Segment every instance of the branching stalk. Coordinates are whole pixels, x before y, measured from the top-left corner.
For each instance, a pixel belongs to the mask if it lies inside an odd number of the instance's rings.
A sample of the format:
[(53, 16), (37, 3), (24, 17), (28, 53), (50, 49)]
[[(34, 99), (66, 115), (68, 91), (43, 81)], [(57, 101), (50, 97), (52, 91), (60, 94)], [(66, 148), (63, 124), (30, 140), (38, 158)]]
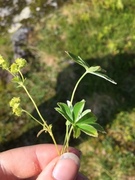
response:
[(25, 91), (32, 102), (37, 112), (43, 123), (46, 127), (48, 126), (41, 114), (35, 102), (28, 91), (26, 87), (22, 84), (21, 85)]
[(47, 130), (51, 137), (53, 141), (57, 151), (58, 155), (60, 154), (58, 148), (56, 141), (54, 137), (51, 129), (50, 126), (48, 126), (46, 122), (42, 116), (35, 102), (28, 91), (26, 87), (22, 84), (21, 85), (25, 91), (32, 102), (37, 112), (43, 123), (43, 124), (37, 120), (35, 119), (32, 115), (28, 114), (33, 117), (31, 118), (34, 118), (34, 120), (36, 120), (36, 122), (37, 122), (43, 126), (46, 132), (46, 130)]
[(32, 115), (32, 114), (27, 111), (23, 109), (22, 112), (24, 112), (28, 115), (35, 121), (39, 124), (43, 126), (44, 125), (33, 116)]
[(20, 70), (19, 73), (21, 77), (23, 82), (24, 82), (24, 78), (22, 73), (21, 72)]

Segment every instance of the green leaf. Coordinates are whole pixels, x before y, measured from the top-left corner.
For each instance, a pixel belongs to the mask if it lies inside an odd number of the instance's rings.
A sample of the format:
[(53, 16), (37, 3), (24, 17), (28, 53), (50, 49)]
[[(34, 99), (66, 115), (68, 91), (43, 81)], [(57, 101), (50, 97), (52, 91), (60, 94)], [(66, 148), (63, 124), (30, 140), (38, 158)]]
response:
[(105, 133), (105, 131), (102, 126), (97, 123), (92, 123), (94, 124), (91, 124), (96, 130), (101, 132), (104, 133)]
[(78, 124), (78, 126), (80, 129), (82, 131), (86, 134), (90, 136), (97, 137), (98, 137), (98, 133), (96, 129), (92, 126), (87, 124)]
[(72, 122), (65, 112), (64, 112), (59, 108), (56, 107), (55, 110), (60, 114), (68, 121)]
[(94, 75), (98, 76), (105, 79), (105, 80), (109, 81), (114, 84), (118, 84), (117, 83), (105, 74), (98, 72), (89, 72), (88, 70), (88, 73), (90, 73)]
[(83, 59), (79, 56), (77, 56), (71, 53), (66, 51), (67, 54), (77, 63), (85, 68), (87, 73), (89, 73), (100, 77), (103, 78), (108, 81), (114, 84), (118, 84), (117, 83), (105, 74), (102, 73), (106, 71), (104, 70), (99, 66), (92, 66), (90, 67), (88, 63), (85, 62), (87, 61), (81, 60)]
[(66, 106), (68, 105), (64, 103), (58, 103), (56, 104), (60, 107), (56, 107), (55, 110), (61, 114), (64, 118), (72, 123), (73, 123), (72, 113), (70, 107)]
[(78, 102), (74, 105), (73, 112), (74, 121), (75, 123), (78, 119), (83, 110), (85, 104), (85, 100), (81, 100), (83, 101)]
[(90, 66), (83, 60), (82, 59), (80, 56), (77, 56), (69, 52), (65, 51), (75, 62), (82, 66), (86, 69)]
[(83, 111), (81, 115), (81, 117), (82, 117), (87, 114), (91, 112), (91, 110), (90, 109), (86, 109), (88, 110)]
[(75, 126), (74, 128), (73, 126), (73, 136), (74, 138), (78, 138), (81, 134), (81, 132), (79, 128)]
[[(96, 122), (97, 118), (92, 112), (90, 112), (86, 111), (89, 113), (87, 113), (79, 119), (76, 123), (77, 124), (83, 124), (81, 123), (86, 124), (91, 124), (95, 122)], [(84, 110), (84, 112), (85, 112), (85, 111)]]
[(99, 71), (106, 71), (100, 68), (102, 67), (98, 66), (92, 66), (87, 69), (87, 70), (89, 73)]

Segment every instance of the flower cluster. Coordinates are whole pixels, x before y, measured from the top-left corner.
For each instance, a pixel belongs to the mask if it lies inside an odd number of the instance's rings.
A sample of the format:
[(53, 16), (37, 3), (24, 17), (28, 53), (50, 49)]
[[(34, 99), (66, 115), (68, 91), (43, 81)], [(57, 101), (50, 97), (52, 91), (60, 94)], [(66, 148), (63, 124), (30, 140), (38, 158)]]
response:
[(10, 69), (11, 73), (15, 74), (19, 72), (21, 69), (21, 68), (25, 67), (26, 63), (27, 63), (25, 59), (19, 58), (18, 57), (12, 65), (11, 65)]
[(20, 106), (20, 97), (13, 97), (9, 103), (10, 107), (12, 108), (13, 114), (15, 114), (17, 116), (21, 116), (22, 110), (22, 108)]
[(14, 63), (13, 62), (9, 68), (9, 63), (4, 59), (3, 58), (0, 54), (0, 67), (2, 67), (2, 69), (8, 70), (8, 71), (12, 73), (10, 74), (15, 74), (19, 72), (21, 69), (21, 68), (26, 67), (24, 66), (28, 63), (27, 62), (25, 59), (21, 58), (17, 58)]
[(1, 55), (0, 56), (0, 67), (2, 67), (2, 69), (8, 70), (9, 68), (8, 62), (6, 60), (5, 61)]

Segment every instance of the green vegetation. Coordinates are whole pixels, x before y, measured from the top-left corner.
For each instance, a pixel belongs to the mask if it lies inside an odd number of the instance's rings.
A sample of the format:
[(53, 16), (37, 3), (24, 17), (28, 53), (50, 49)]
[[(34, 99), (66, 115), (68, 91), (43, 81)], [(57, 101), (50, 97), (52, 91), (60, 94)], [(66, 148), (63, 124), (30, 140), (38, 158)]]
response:
[[(91, 108), (98, 118), (98, 123), (102, 125), (106, 131), (105, 135), (100, 134), (98, 138), (87, 138), (84, 134), (78, 141), (72, 140), (71, 145), (76, 145), (83, 153), (81, 170), (93, 180), (117, 180), (121, 179), (125, 180), (134, 179), (135, 175), (134, 169), (135, 165), (135, 156), (134, 152), (135, 146), (135, 108), (134, 104), (135, 100), (135, 85), (134, 81), (135, 73), (135, 18), (134, 14), (135, 4), (134, 0), (108, 0), (104, 1), (94, 0), (73, 0), (68, 2), (56, 11), (50, 13), (44, 17), (36, 24), (35, 31), (36, 36), (32, 36), (32, 42), (30, 45), (30, 49), (36, 58), (36, 66), (32, 61), (29, 68), (24, 73), (29, 80), (28, 84), (30, 91), (38, 105), (43, 115), (48, 120), (57, 124), (54, 131), (59, 143), (62, 142), (63, 127), (64, 123), (56, 114), (54, 108), (57, 102), (63, 102), (70, 98), (69, 92), (72, 92), (72, 88), (75, 83), (83, 72), (83, 70), (71, 62), (64, 52), (65, 50), (81, 56), (84, 60), (85, 58), (91, 66), (99, 65), (108, 71), (106, 73), (118, 83), (114, 86), (107, 82), (93, 76), (89, 79), (86, 75), (76, 94), (76, 102), (81, 100), (80, 97), (86, 98), (86, 108)], [(47, 142), (51, 142), (50, 137), (42, 135), (38, 138), (35, 137), (40, 128), (26, 116), (14, 118), (8, 106), (8, 102), (17, 92), (21, 97), (25, 97), (24, 92), (17, 89), (15, 93), (13, 85), (5, 83), (5, 75), (0, 83), (0, 147), (1, 151), (10, 148), (30, 144)], [(8, 59), (11, 59), (12, 49), (7, 36), (2, 36), (0, 42), (1, 49), (0, 53)], [(23, 98), (23, 106), (35, 115), (35, 112), (27, 98)]]
[[(134, 3), (119, 0), (115, 0), (99, 1), (94, 0), (92, 1), (82, 1), (80, 2), (76, 1), (72, 4), (69, 3), (54, 14), (45, 19), (45, 24), (41, 32), (40, 40), (38, 46), (41, 50), (45, 49), (49, 53), (57, 55), (61, 55), (66, 50), (82, 56), (85, 59), (103, 57), (109, 54), (115, 55), (121, 53), (130, 51), (134, 51), (133, 47), (135, 43), (135, 28), (134, 7)], [(117, 4), (121, 2), (121, 7)]]
[(0, 65), (1, 69), (7, 71), (11, 76), (11, 81), (17, 85), (17, 88), (22, 88), (25, 92), (30, 100), (36, 111), (38, 115), (38, 119), (32, 115), (33, 114), (26, 109), (24, 109), (21, 105), (21, 100), (19, 96), (12, 97), (12, 98), (9, 103), (9, 105), (12, 109), (13, 114), (19, 117), (24, 113), (25, 113), (29, 116), (38, 124), (42, 126), (42, 129), (38, 132), (37, 137), (43, 132), (48, 133), (50, 136), (56, 148), (58, 155), (68, 151), (69, 147), (69, 143), (71, 138), (72, 133), (74, 138), (79, 138), (82, 132), (90, 136), (97, 137), (98, 137), (98, 131), (103, 132), (105, 132), (103, 128), (95, 121), (97, 121), (97, 117), (92, 113), (90, 109), (85, 110), (83, 111), (85, 105), (85, 101), (84, 99), (79, 102), (75, 103), (75, 105), (73, 105), (74, 97), (78, 86), (84, 77), (88, 74), (92, 74), (98, 76), (107, 80), (115, 84), (117, 83), (114, 81), (105, 74), (104, 73), (105, 69), (104, 71), (100, 66), (89, 66), (85, 61), (84, 62), (80, 56), (76, 56), (72, 53), (66, 52), (73, 60), (85, 69), (85, 71), (81, 76), (75, 85), (75, 86), (72, 92), (70, 101), (68, 100), (67, 99), (67, 104), (60, 102), (57, 103), (58, 107), (54, 109), (63, 116), (66, 121), (65, 123), (66, 129), (63, 145), (61, 152), (59, 152), (57, 144), (57, 141), (53, 133), (53, 124), (48, 124), (47, 120), (43, 118), (43, 117), (35, 101), (31, 95), (26, 85), (26, 79), (22, 73), (22, 69), (26, 66), (27, 62), (26, 60), (22, 58), (18, 58), (12, 63), (11, 64), (0, 55)]

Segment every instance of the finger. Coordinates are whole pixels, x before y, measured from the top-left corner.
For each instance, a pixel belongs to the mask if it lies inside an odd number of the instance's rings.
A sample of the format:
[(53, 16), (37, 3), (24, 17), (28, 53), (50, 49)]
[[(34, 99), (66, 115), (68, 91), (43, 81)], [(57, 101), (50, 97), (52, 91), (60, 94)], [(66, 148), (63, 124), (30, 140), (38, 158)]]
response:
[[(0, 164), (1, 170), (4, 169), (1, 173), (4, 177), (4, 174), (8, 174), (9, 177), (28, 178), (39, 174), (48, 164), (51, 161), (58, 156), (55, 146), (51, 144), (43, 144), (45, 145), (40, 145), (30, 146), (19, 148), (14, 149), (0, 153)], [(79, 153), (76, 149), (72, 148), (70, 148), (69, 151), (79, 154)], [(58, 146), (58, 149), (61, 150), (62, 146)]]
[(59, 157), (56, 158), (51, 161), (44, 169), (37, 179), (37, 180), (41, 180), (45, 179), (50, 180), (75, 180), (77, 176), (79, 168), (80, 162), (79, 157), (73, 153), (65, 153)]
[(11, 176), (21, 178), (26, 178), (39, 174), (44, 167), (54, 158), (57, 156), (57, 153), (55, 148), (54, 145), (46, 144), (48, 145), (42, 145), (30, 146), (19, 148), (14, 149), (7, 151), (4, 152), (0, 154), (0, 160), (1, 166), (5, 171), (6, 174), (10, 174), (7, 176)]

